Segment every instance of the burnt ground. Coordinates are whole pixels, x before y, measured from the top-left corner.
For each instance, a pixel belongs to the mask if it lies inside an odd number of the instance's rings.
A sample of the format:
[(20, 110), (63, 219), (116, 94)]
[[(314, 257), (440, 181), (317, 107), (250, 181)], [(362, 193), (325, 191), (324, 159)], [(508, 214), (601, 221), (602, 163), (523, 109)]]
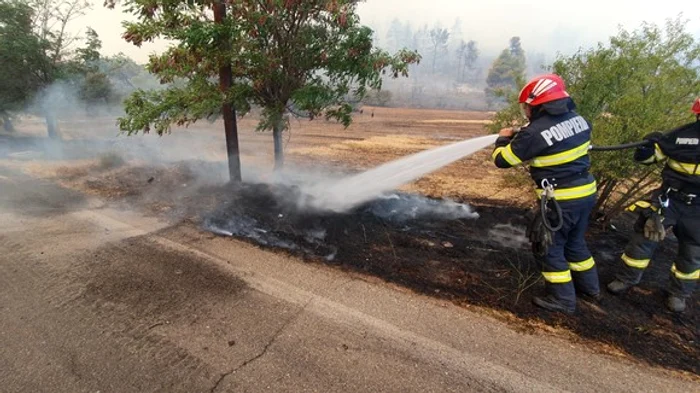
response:
[[(383, 199), (364, 205), (347, 214), (301, 211), (294, 205), (296, 189), (288, 187), (250, 184), (239, 187), (223, 187), (197, 183), (197, 174), (208, 168), (190, 164), (166, 167), (130, 166), (115, 169), (95, 168), (84, 173), (69, 172), (70, 186), (180, 221), (192, 221), (204, 229), (226, 236), (235, 236), (274, 250), (301, 257), (310, 263), (318, 263), (379, 278), (387, 282), (467, 307), (476, 306), (526, 332), (543, 331), (571, 332), (568, 336), (607, 352), (624, 353), (650, 364), (700, 375), (699, 304), (696, 295), (685, 315), (675, 315), (665, 310), (664, 291), (675, 250), (673, 239), (666, 241), (659, 250), (641, 285), (622, 298), (607, 295), (599, 307), (580, 301), (577, 313), (572, 316), (551, 314), (534, 307), (529, 300), (543, 289), (539, 267), (523, 240), (523, 229), (527, 222), (528, 209), (493, 204), (486, 200), (469, 202), (481, 216), (477, 219), (452, 220), (442, 215), (426, 215), (411, 219), (412, 207), (437, 205), (441, 202), (414, 195), (397, 194), (394, 199)], [(609, 282), (620, 265), (619, 259), (631, 227), (630, 216), (615, 222), (616, 230), (592, 226), (589, 232), (589, 245), (597, 261), (602, 285)]]
[[(664, 310), (664, 289), (675, 248), (673, 240), (666, 242), (659, 250), (641, 285), (622, 298), (608, 295), (598, 307), (581, 301), (575, 316), (552, 315), (535, 307), (530, 302), (532, 295), (544, 290), (538, 264), (518, 238), (527, 222), (528, 211), (521, 208), (472, 204), (480, 215), (478, 219), (449, 220), (426, 216), (415, 220), (404, 214), (413, 197), (402, 193), (399, 200), (380, 200), (365, 205), (348, 214), (324, 214), (300, 212), (277, 196), (290, 194), (293, 190), (281, 190), (262, 185), (253, 185), (233, 190), (222, 205), (202, 217), (203, 227), (223, 235), (239, 236), (256, 243), (293, 253), (308, 260), (374, 276), (428, 295), (450, 300), (461, 305), (474, 305), (509, 313), (516, 317), (506, 318), (525, 330), (536, 329), (541, 323), (566, 329), (581, 338), (619, 349), (638, 359), (654, 364), (700, 374), (699, 303), (694, 297), (686, 314), (676, 315)], [(612, 231), (594, 225), (589, 232), (589, 245), (597, 261), (602, 284), (609, 282), (620, 266), (618, 257), (623, 249), (631, 227), (631, 221), (622, 219)]]

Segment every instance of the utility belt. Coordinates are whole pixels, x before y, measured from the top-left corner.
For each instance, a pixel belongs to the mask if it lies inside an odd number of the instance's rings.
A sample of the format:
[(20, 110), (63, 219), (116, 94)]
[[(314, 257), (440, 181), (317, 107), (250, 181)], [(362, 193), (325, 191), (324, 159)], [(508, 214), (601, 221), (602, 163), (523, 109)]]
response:
[(541, 199), (544, 191), (546, 190), (543, 188), (550, 184), (553, 188), (551, 196), (558, 201), (565, 201), (585, 198), (597, 193), (597, 183), (595, 180), (582, 184), (572, 186), (570, 185), (578, 182), (578, 181), (591, 178), (589, 172), (582, 172), (570, 176), (557, 178), (545, 178), (537, 180), (536, 182), (539, 187), (536, 190), (537, 196)]
[(676, 189), (670, 188), (667, 193), (668, 197), (674, 200), (679, 201), (687, 205), (700, 205), (700, 196), (696, 194), (692, 193), (687, 193)]
[(538, 258), (546, 256), (548, 248), (553, 244), (554, 233), (560, 230), (564, 224), (562, 206), (558, 203), (586, 198), (597, 193), (597, 184), (587, 171), (565, 177), (555, 178), (543, 178), (538, 181), (537, 195), (540, 200), (539, 207), (535, 212), (534, 216), (527, 228), (526, 234), (532, 245), (533, 254)]
[(666, 193), (667, 197), (685, 204), (688, 205), (700, 205), (700, 188), (696, 185), (692, 184), (688, 184), (677, 179), (673, 179), (665, 178), (661, 190), (661, 191)]

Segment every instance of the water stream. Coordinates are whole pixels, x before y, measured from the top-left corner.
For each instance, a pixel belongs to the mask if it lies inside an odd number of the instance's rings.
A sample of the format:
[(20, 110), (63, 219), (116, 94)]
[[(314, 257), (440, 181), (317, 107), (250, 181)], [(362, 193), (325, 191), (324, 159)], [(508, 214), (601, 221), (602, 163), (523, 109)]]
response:
[(402, 186), (487, 147), (495, 142), (497, 135), (487, 135), (435, 148), (404, 157), (369, 170), (365, 172), (328, 183), (318, 184), (304, 190), (309, 197), (303, 202), (317, 209), (328, 210), (338, 212), (345, 212), (359, 205), (379, 197)]

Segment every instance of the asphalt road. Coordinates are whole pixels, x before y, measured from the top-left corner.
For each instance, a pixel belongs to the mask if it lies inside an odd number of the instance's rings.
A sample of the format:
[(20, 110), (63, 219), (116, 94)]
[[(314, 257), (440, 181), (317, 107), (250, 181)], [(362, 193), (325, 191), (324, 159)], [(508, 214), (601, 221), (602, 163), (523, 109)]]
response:
[(548, 335), (519, 333), (492, 318), (370, 279), (311, 264), (242, 243), (204, 233), (188, 224), (171, 227), (133, 212), (118, 210), (55, 185), (0, 170), (0, 392), (15, 392), (377, 392), (700, 392), (698, 384), (661, 370), (590, 351), (582, 345)]

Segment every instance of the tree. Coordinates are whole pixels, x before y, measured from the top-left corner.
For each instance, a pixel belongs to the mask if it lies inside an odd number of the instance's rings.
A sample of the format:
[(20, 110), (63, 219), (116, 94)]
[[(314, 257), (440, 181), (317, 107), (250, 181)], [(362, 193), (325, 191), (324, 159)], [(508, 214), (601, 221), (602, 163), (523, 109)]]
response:
[(155, 76), (149, 73), (145, 65), (138, 64), (132, 59), (122, 53), (113, 56), (101, 57), (99, 63), (99, 70), (107, 76), (112, 84), (114, 89), (114, 94), (125, 97), (138, 89), (136, 86), (143, 88), (162, 88), (163, 86)]
[(466, 49), (464, 53), (464, 69), (466, 70), (467, 80), (473, 84), (476, 80), (480, 72), (477, 62), (480, 55), (480, 52), (475, 41), (471, 40), (466, 44)]
[[(582, 50), (571, 56), (558, 58), (550, 69), (561, 76), (567, 82), (567, 89), (578, 106), (578, 112), (593, 123), (593, 144), (598, 145), (611, 145), (641, 140), (644, 135), (653, 131), (666, 130), (691, 121), (688, 108), (700, 89), (700, 44), (685, 29), (686, 24), (679, 20), (668, 21), (664, 29), (652, 24), (645, 23), (638, 29), (631, 32), (622, 30), (607, 43), (587, 50)], [(658, 182), (657, 167), (648, 167), (636, 164), (630, 157), (630, 152), (606, 152), (596, 154), (592, 159), (592, 172), (599, 181), (600, 190), (599, 203), (596, 213), (602, 213), (601, 220), (608, 220), (620, 213), (629, 202), (641, 195)], [(498, 113), (492, 127), (494, 131), (522, 118), (517, 112), (517, 97), (511, 94), (509, 101), (511, 105)]]
[(398, 18), (394, 18), (391, 23), (389, 28), (387, 32), (386, 40), (387, 44), (387, 49), (393, 51), (398, 49), (405, 45), (403, 41), (405, 31), (403, 26)]
[(3, 70), (0, 74), (0, 118), (6, 131), (14, 131), (12, 120), (13, 112), (20, 110), (31, 100), (40, 86), (41, 80), (38, 70), (42, 69), (47, 60), (44, 55), (45, 44), (33, 34), (33, 26), (34, 10), (22, 1), (16, 0), (0, 0), (0, 64), (3, 64)]
[[(68, 32), (68, 25), (76, 19), (84, 15), (91, 6), (87, 0), (28, 0), (27, 4), (34, 10), (33, 19), (33, 32), (38, 38), (42, 44), (44, 55), (48, 60), (42, 63), (36, 71), (41, 81), (39, 89), (47, 89), (58, 80), (71, 78), (82, 71), (74, 59), (73, 46), (79, 37)], [(48, 135), (52, 138), (60, 138), (60, 133), (57, 122), (54, 104), (51, 99), (45, 99), (41, 101), (41, 110), (46, 118)]]
[(74, 44), (77, 37), (67, 33), (69, 23), (84, 14), (89, 5), (85, 0), (32, 0), (26, 1), (0, 0), (0, 55), (4, 69), (0, 79), (0, 112), (5, 127), (12, 129), (11, 114), (27, 108), (31, 103), (38, 103), (40, 113), (46, 117), (48, 135), (52, 138), (60, 138), (56, 119), (57, 105), (63, 101), (54, 98), (56, 81), (62, 81), (63, 86), (72, 85), (72, 89), (82, 83), (81, 92), (87, 98), (93, 99), (109, 93), (109, 84), (107, 79), (98, 75), (97, 64), (101, 42), (94, 30), (88, 30), (88, 42), (85, 48), (74, 50)]
[(524, 68), (526, 63), (525, 54), (524, 50), (522, 48), (521, 42), (519, 37), (512, 37), (510, 41), (510, 46), (509, 48), (510, 54), (516, 63)]
[(508, 48), (503, 50), (499, 56), (492, 65), (487, 76), (487, 87), (486, 94), (493, 97), (497, 96), (496, 91), (500, 89), (516, 89), (517, 85), (516, 80), (525, 78), (526, 62), (525, 55), (521, 45), (519, 37), (512, 37)]
[(112, 84), (107, 75), (100, 69), (101, 59), (100, 49), (102, 48), (102, 43), (98, 35), (92, 28), (88, 28), (86, 34), (86, 46), (76, 50), (77, 57), (83, 70), (83, 76), (79, 90), (79, 97), (86, 103), (88, 108), (92, 107), (96, 102), (107, 103), (112, 96), (113, 92)]
[(457, 73), (457, 78), (458, 82), (462, 82), (464, 79), (464, 69), (462, 66), (462, 62), (467, 52), (467, 44), (463, 39), (458, 46), (455, 52), (458, 60)]
[(82, 61), (85, 66), (91, 68), (96, 69), (99, 61), (101, 57), (100, 50), (102, 47), (102, 43), (98, 35), (94, 29), (88, 27), (86, 34), (86, 47), (77, 49), (77, 55), (80, 61)]
[[(393, 56), (372, 46), (372, 29), (361, 25), (355, 11), (357, 2), (348, 0), (280, 1), (248, 1), (229, 2), (228, 18), (212, 21), (208, 15), (213, 2), (207, 0), (126, 0), (140, 21), (128, 24), (124, 39), (135, 44), (161, 37), (176, 42), (173, 47), (161, 55), (151, 57), (148, 69), (167, 83), (179, 78), (185, 81), (183, 86), (172, 86), (160, 91), (136, 91), (126, 102), (126, 116), (120, 119), (120, 128), (130, 133), (154, 129), (160, 134), (170, 131), (172, 124), (187, 125), (200, 119), (233, 113), (224, 108), (232, 104), (244, 114), (254, 105), (263, 108), (258, 130), (272, 130), (275, 149), (275, 166), (279, 169), (283, 165), (282, 134), (287, 126), (285, 116), (291, 106), (315, 118), (321, 116), (339, 121), (347, 127), (351, 122), (352, 107), (351, 100), (358, 101), (366, 94), (368, 88), (381, 88), (383, 73), (388, 72), (394, 77), (407, 74), (408, 64), (419, 61), (418, 53), (403, 50)], [(231, 67), (231, 84), (225, 83), (221, 92), (214, 81), (220, 70)], [(222, 7), (225, 3), (217, 1), (214, 6)]]
[(463, 41), (463, 37), (462, 26), (463, 24), (461, 18), (457, 17), (454, 22), (450, 30), (449, 29), (450, 46), (451, 50), (457, 49)]
[(408, 20), (403, 27), (403, 31), (402, 40), (400, 44), (400, 48), (407, 48), (412, 50), (416, 50), (420, 49), (414, 46), (414, 37), (413, 28)]
[[(666, 130), (690, 121), (688, 107), (700, 90), (700, 44), (686, 29), (686, 23), (677, 18), (667, 22), (665, 28), (645, 23), (637, 30), (630, 32), (622, 30), (612, 38), (607, 46), (600, 45), (594, 49), (579, 52), (572, 56), (558, 58), (552, 69), (567, 81), (569, 91), (575, 99), (580, 113), (594, 122), (594, 143), (601, 145), (624, 143), (640, 140), (646, 134), (653, 131)], [(626, 204), (659, 179), (653, 172), (659, 168), (641, 166), (631, 160), (627, 151), (594, 157), (592, 170), (601, 184), (601, 195), (598, 202), (606, 220), (612, 218), (624, 208)]]
[(431, 51), (433, 56), (432, 69), (432, 73), (435, 74), (436, 70), (436, 62), (438, 55), (444, 53), (447, 49), (447, 45), (449, 40), (450, 34), (445, 28), (436, 27), (430, 30), (429, 34), (431, 45)]
[(370, 90), (363, 100), (363, 103), (367, 105), (381, 107), (388, 107), (392, 99), (392, 95), (390, 91), (382, 90)]

